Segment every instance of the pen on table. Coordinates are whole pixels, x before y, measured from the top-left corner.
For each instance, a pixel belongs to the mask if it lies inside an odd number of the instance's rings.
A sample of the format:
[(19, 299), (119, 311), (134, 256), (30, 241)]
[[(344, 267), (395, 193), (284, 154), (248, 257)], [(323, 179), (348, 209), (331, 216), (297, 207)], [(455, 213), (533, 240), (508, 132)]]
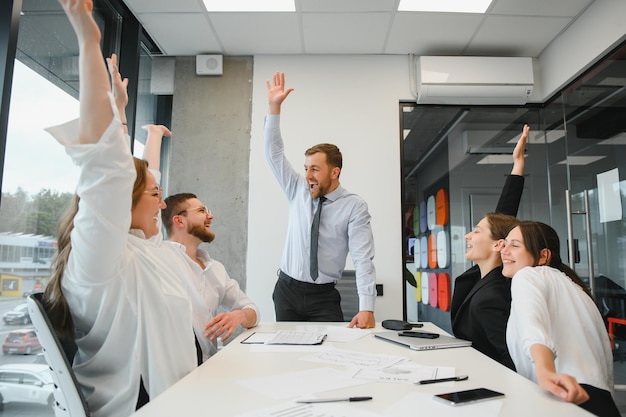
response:
[(372, 400), (373, 397), (367, 396), (361, 396), (357, 397), (353, 397), (333, 398), (322, 398), (316, 399), (298, 400), (297, 403), (306, 403), (304, 404), (315, 403), (334, 402), (345, 401), (354, 402)]
[(459, 376), (451, 377), (447, 378), (433, 379), (422, 380), (418, 381), (418, 384), (430, 384), (443, 382), (458, 381), (463, 381), (468, 379), (468, 375), (461, 375)]

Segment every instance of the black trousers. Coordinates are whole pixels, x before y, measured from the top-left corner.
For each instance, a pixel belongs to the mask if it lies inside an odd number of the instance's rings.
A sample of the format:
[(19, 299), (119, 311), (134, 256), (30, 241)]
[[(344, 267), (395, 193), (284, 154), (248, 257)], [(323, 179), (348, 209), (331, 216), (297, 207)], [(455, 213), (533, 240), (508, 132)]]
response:
[(612, 397), (610, 392), (587, 384), (579, 384), (583, 387), (590, 397), (588, 401), (579, 405), (582, 408), (597, 416), (604, 417), (620, 417), (621, 415)]
[(274, 289), (273, 296), (277, 321), (302, 321), (325, 322), (344, 322), (343, 314), (340, 303), (342, 298), (339, 293), (335, 288), (335, 283), (321, 284), (315, 284), (298, 281), (292, 278), (280, 271), (279, 276)]

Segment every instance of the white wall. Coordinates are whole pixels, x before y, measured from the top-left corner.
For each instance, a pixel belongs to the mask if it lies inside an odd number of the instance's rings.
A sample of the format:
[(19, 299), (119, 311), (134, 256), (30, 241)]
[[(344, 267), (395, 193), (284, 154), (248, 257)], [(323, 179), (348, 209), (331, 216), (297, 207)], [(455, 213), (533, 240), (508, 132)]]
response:
[(574, 79), (626, 38), (626, 0), (600, 0), (594, 2), (578, 20), (544, 50), (538, 61), (538, 65), (543, 101), (552, 95)]
[(384, 296), (377, 298), (375, 312), (376, 320), (402, 317), (402, 276), (400, 168), (398, 102), (411, 99), (408, 71), (408, 56), (256, 56), (254, 64), (251, 146), (247, 270), (247, 292), (259, 305), (263, 321), (275, 321), (271, 295), (280, 263), (286, 230), (287, 202), (269, 169), (265, 160), (262, 146), (264, 117), (267, 111), (266, 83), (277, 70), (285, 73), (287, 86), (296, 88), (282, 106), (281, 128), (288, 158), (296, 169), (301, 169), (304, 162), (304, 152), (308, 147), (321, 142), (335, 143), (342, 151), (344, 161), (340, 181), (345, 188), (362, 196), (369, 205), (376, 250), (374, 262), (377, 270), (377, 284), (384, 284)]

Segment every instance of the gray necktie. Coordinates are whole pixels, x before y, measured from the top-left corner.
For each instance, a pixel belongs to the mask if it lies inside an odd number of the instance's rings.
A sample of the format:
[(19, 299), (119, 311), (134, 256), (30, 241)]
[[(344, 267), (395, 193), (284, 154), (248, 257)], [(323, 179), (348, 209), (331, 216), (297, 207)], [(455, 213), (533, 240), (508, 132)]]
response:
[(314, 214), (311, 229), (311, 238), (310, 261), (310, 272), (311, 276), (314, 281), (318, 278), (318, 248), (319, 226), (321, 214), (321, 211), (323, 203), (326, 199), (323, 195), (319, 200), (318, 206)]

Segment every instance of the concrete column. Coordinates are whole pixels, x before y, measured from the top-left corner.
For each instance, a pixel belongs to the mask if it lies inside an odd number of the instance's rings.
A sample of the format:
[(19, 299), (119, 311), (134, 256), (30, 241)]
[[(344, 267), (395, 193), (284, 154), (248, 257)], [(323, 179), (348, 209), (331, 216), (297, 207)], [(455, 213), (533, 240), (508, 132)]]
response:
[(195, 69), (195, 57), (178, 57), (176, 61), (172, 117), (172, 135), (169, 165), (168, 193), (192, 192), (211, 209), (215, 217), (212, 226), (216, 236), (214, 242), (207, 246), (211, 256), (224, 264), (231, 278), (236, 279), (244, 291), (246, 287), (246, 264), (245, 259), (247, 251), (250, 139), (253, 57), (224, 57), (222, 76), (197, 76)]

